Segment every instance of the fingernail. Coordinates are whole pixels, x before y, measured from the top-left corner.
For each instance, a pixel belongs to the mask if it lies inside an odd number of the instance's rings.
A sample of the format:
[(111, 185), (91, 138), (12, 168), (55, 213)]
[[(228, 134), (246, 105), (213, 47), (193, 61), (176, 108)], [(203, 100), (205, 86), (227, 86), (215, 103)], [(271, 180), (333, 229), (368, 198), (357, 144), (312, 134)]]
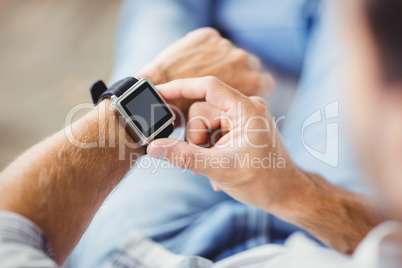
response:
[(164, 158), (166, 155), (166, 149), (162, 147), (157, 147), (152, 149), (148, 152), (149, 157), (150, 156), (156, 158)]

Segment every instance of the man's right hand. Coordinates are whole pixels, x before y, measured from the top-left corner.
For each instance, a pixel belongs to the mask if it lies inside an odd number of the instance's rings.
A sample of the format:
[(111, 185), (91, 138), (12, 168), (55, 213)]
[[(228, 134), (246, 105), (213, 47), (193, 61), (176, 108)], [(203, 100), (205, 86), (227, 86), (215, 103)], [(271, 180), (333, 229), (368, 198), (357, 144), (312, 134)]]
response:
[[(189, 169), (208, 177), (212, 183), (239, 201), (264, 209), (270, 212), (284, 212), (283, 208), (296, 197), (308, 190), (311, 185), (302, 172), (293, 162), (287, 152), (263, 99), (259, 97), (248, 97), (213, 77), (178, 80), (159, 86), (158, 90), (167, 100), (187, 98), (192, 99), (203, 99), (207, 101), (194, 103), (189, 109), (188, 136), (187, 142), (170, 139), (162, 139), (154, 141), (148, 148), (149, 156), (158, 156), (181, 168)], [(199, 147), (202, 144), (212, 144), (210, 148)], [(215, 130), (220, 132), (217, 136)]]
[[(186, 98), (193, 99), (203, 99), (207, 101), (194, 103), (189, 109), (188, 136), (187, 142), (170, 139), (157, 139), (149, 145), (147, 151), (150, 156), (161, 158), (181, 168), (190, 169), (209, 178), (214, 186), (221, 189), (237, 200), (263, 209), (310, 232), (325, 244), (345, 253), (351, 253), (366, 234), (383, 219), (376, 212), (369, 198), (331, 184), (319, 175), (305, 172), (295, 165), (288, 153), (279, 135), (263, 99), (259, 97), (248, 97), (213, 77), (177, 80), (157, 87), (167, 100)], [(200, 144), (211, 144), (209, 148), (198, 146)], [(219, 130), (214, 132), (209, 130)]]

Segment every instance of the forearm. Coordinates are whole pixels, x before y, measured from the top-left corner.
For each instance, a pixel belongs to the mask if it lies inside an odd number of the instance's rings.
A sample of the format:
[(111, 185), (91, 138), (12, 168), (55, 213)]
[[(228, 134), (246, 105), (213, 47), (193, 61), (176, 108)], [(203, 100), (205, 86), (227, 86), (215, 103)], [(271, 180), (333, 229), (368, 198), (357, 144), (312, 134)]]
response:
[(285, 210), (280, 213), (285, 220), (291, 222), (312, 234), (326, 245), (344, 253), (352, 253), (360, 242), (367, 234), (370, 230), (380, 223), (383, 219), (376, 211), (374, 204), (370, 198), (336, 186), (329, 183), (319, 175), (302, 172), (307, 177), (305, 181), (309, 181), (309, 185), (300, 198), (294, 198)]
[(109, 101), (103, 101), (99, 106), (71, 125), (71, 132), (76, 140), (88, 144), (93, 144), (94, 148), (84, 148), (71, 143), (64, 129), (30, 149), (15, 161), (0, 174), (0, 210), (7, 210), (23, 215), (40, 226), (51, 243), (57, 263), (62, 263), (79, 240), (98, 209), (105, 199), (127, 172), (133, 163), (130, 159), (130, 154), (137, 156), (144, 153), (144, 148), (130, 148), (124, 147), (123, 153), (121, 144), (122, 140), (131, 141), (116, 119), (115, 115), (107, 109)]

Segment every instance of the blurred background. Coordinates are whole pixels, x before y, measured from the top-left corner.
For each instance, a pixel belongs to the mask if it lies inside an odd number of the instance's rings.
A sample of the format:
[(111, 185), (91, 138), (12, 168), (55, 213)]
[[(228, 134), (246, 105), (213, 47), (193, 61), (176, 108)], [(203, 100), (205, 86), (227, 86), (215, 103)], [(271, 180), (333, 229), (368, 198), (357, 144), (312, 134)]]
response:
[(17, 156), (30, 146), (64, 126), (64, 118), (70, 108), (79, 103), (91, 101), (88, 89), (92, 82), (98, 79), (107, 80), (112, 69), (114, 32), (119, 9), (121, 1), (77, 0), (0, 0), (0, 90), (2, 102), (0, 106), (0, 169), (2, 169)]

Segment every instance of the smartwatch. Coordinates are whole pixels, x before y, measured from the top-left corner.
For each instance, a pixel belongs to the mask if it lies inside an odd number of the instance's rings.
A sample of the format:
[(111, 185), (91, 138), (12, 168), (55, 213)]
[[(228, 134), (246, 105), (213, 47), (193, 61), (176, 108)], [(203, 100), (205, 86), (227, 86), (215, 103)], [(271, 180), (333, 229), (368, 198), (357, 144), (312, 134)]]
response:
[(133, 139), (141, 145), (145, 146), (153, 140), (160, 138), (166, 138), (172, 133), (174, 128), (173, 123), (175, 119), (175, 114), (151, 82), (145, 78), (128, 77), (115, 83), (111, 86), (108, 89), (103, 81), (98, 81), (93, 84), (90, 89), (93, 102), (95, 105), (105, 98), (111, 98), (112, 101), (110, 105), (114, 108), (115, 113), (123, 118), (125, 128)]

